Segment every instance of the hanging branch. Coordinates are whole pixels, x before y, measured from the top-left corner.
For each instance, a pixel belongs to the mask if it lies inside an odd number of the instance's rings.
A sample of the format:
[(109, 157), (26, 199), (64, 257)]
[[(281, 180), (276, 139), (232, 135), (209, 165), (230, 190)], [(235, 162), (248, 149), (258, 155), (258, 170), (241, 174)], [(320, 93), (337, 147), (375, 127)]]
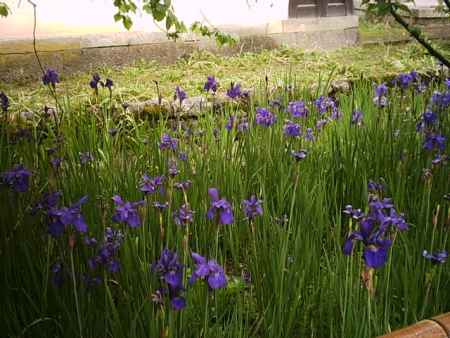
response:
[[(39, 57), (36, 45), (36, 41), (37, 19), (37, 5), (31, 0), (27, 0), (27, 1), (33, 8), (33, 48), (34, 54), (43, 75), (45, 75), (45, 70)], [(56, 92), (56, 89), (50, 86), (48, 86), (52, 95), (55, 100), (56, 104), (56, 109), (58, 109), (59, 107), (60, 115), (59, 120), (55, 114), (53, 114), (53, 117), (55, 121), (57, 131), (58, 135), (59, 133), (60, 128), (59, 127), (62, 121), (63, 110), (59, 103)]]
[[(422, 46), (426, 48), (430, 55), (434, 56), (438, 60), (447, 67), (450, 68), (450, 64), (449, 60), (432, 46), (424, 37), (419, 30), (412, 27), (398, 14), (393, 6), (390, 6), (390, 12), (394, 19), (409, 32), (411, 36), (417, 40)], [(449, 0), (444, 1), (449, 2)]]
[(37, 17), (37, 5), (31, 0), (27, 0), (28, 3), (33, 6), (33, 13), (34, 17), (33, 24), (33, 47), (34, 53), (40, 68), (44, 76), (45, 72), (45, 71), (43, 67), (37, 51), (36, 44), (36, 37)]

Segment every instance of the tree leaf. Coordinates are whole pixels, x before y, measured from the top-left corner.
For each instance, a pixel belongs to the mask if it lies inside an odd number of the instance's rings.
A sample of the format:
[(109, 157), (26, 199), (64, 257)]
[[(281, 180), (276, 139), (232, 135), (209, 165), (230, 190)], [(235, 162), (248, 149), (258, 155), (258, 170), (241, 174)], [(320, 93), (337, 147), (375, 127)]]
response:
[(2, 2), (0, 2), (0, 17), (7, 17), (9, 15), (10, 11), (10, 10), (6, 3)]
[(129, 16), (123, 16), (122, 22), (125, 28), (128, 30), (131, 28), (133, 23), (132, 20)]

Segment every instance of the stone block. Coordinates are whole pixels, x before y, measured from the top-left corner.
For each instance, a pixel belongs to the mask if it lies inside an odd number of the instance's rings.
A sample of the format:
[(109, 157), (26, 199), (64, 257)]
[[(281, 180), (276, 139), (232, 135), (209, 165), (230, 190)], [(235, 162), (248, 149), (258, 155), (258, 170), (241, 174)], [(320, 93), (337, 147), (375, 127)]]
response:
[(316, 32), (336, 30), (343, 30), (358, 27), (359, 16), (355, 15), (350, 16), (328, 17), (305, 18), (284, 20), (272, 22), (267, 25), (267, 34), (289, 33), (306, 32)]

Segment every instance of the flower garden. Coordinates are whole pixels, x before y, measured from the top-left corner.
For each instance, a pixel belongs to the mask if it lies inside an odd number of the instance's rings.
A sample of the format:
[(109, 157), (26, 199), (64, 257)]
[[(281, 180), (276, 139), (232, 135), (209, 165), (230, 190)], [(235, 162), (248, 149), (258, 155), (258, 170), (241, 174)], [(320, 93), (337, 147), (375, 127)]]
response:
[(348, 91), (330, 90), (330, 79), (319, 79), (314, 86), (305, 85), (290, 73), (274, 81), (266, 77), (252, 89), (244, 89), (238, 82), (224, 83), (212, 74), (200, 84), (204, 92), (194, 115), (188, 109), (198, 103), (182, 87), (173, 82), (173, 96), (164, 98), (160, 94), (150, 108), (135, 113), (115, 93), (117, 82), (96, 73), (86, 85), (93, 94), (75, 101), (60, 91), (60, 75), (53, 69), (45, 69), (41, 85), (47, 87), (52, 104), (36, 112), (16, 110), (6, 92), (0, 92), (1, 111), (0, 150), (1, 295), (2, 335), (16, 337), (373, 337), (450, 309), (450, 272), (448, 261), (450, 219), (449, 148), (447, 140), (450, 133), (450, 81), (442, 68), (436, 75), (411, 71), (377, 83), (367, 80), (353, 81)]

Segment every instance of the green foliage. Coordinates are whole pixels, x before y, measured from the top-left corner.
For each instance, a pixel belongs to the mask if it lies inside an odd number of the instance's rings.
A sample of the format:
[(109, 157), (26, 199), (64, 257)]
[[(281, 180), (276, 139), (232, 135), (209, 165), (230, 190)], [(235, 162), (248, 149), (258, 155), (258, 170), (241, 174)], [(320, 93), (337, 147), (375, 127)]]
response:
[(117, 23), (117, 21), (122, 21), (123, 26), (128, 30), (132, 27), (132, 20), (129, 14), (130, 13), (135, 13), (137, 9), (137, 7), (133, 1), (131, 0), (114, 0), (114, 6), (117, 8), (118, 12), (114, 15), (114, 19)]
[(10, 14), (10, 10), (8, 6), (5, 2), (0, 2), (0, 17), (6, 17)]
[(215, 39), (220, 46), (227, 44), (231, 45), (236, 43), (237, 42), (235, 38), (228, 34), (222, 32), (216, 29), (212, 29), (209, 27), (199, 22), (194, 22), (191, 26), (191, 31), (199, 34), (206, 37), (213, 38)]
[[(178, 18), (174, 11), (171, 0), (165, 0), (161, 2), (160, 0), (142, 0), (142, 10), (150, 15), (157, 23), (163, 23), (168, 37), (175, 40), (180, 38), (180, 34), (187, 32), (187, 28), (183, 21)], [(118, 10), (114, 17), (115, 21), (122, 21), (123, 25), (128, 29), (130, 29), (132, 25), (132, 20), (130, 14), (135, 13), (137, 6), (133, 0), (114, 0), (114, 5)], [(207, 37), (214, 38), (219, 45), (230, 44), (234, 43), (235, 39), (228, 34), (223, 33), (215, 29), (211, 29), (203, 24), (196, 22), (191, 26), (191, 31)]]

